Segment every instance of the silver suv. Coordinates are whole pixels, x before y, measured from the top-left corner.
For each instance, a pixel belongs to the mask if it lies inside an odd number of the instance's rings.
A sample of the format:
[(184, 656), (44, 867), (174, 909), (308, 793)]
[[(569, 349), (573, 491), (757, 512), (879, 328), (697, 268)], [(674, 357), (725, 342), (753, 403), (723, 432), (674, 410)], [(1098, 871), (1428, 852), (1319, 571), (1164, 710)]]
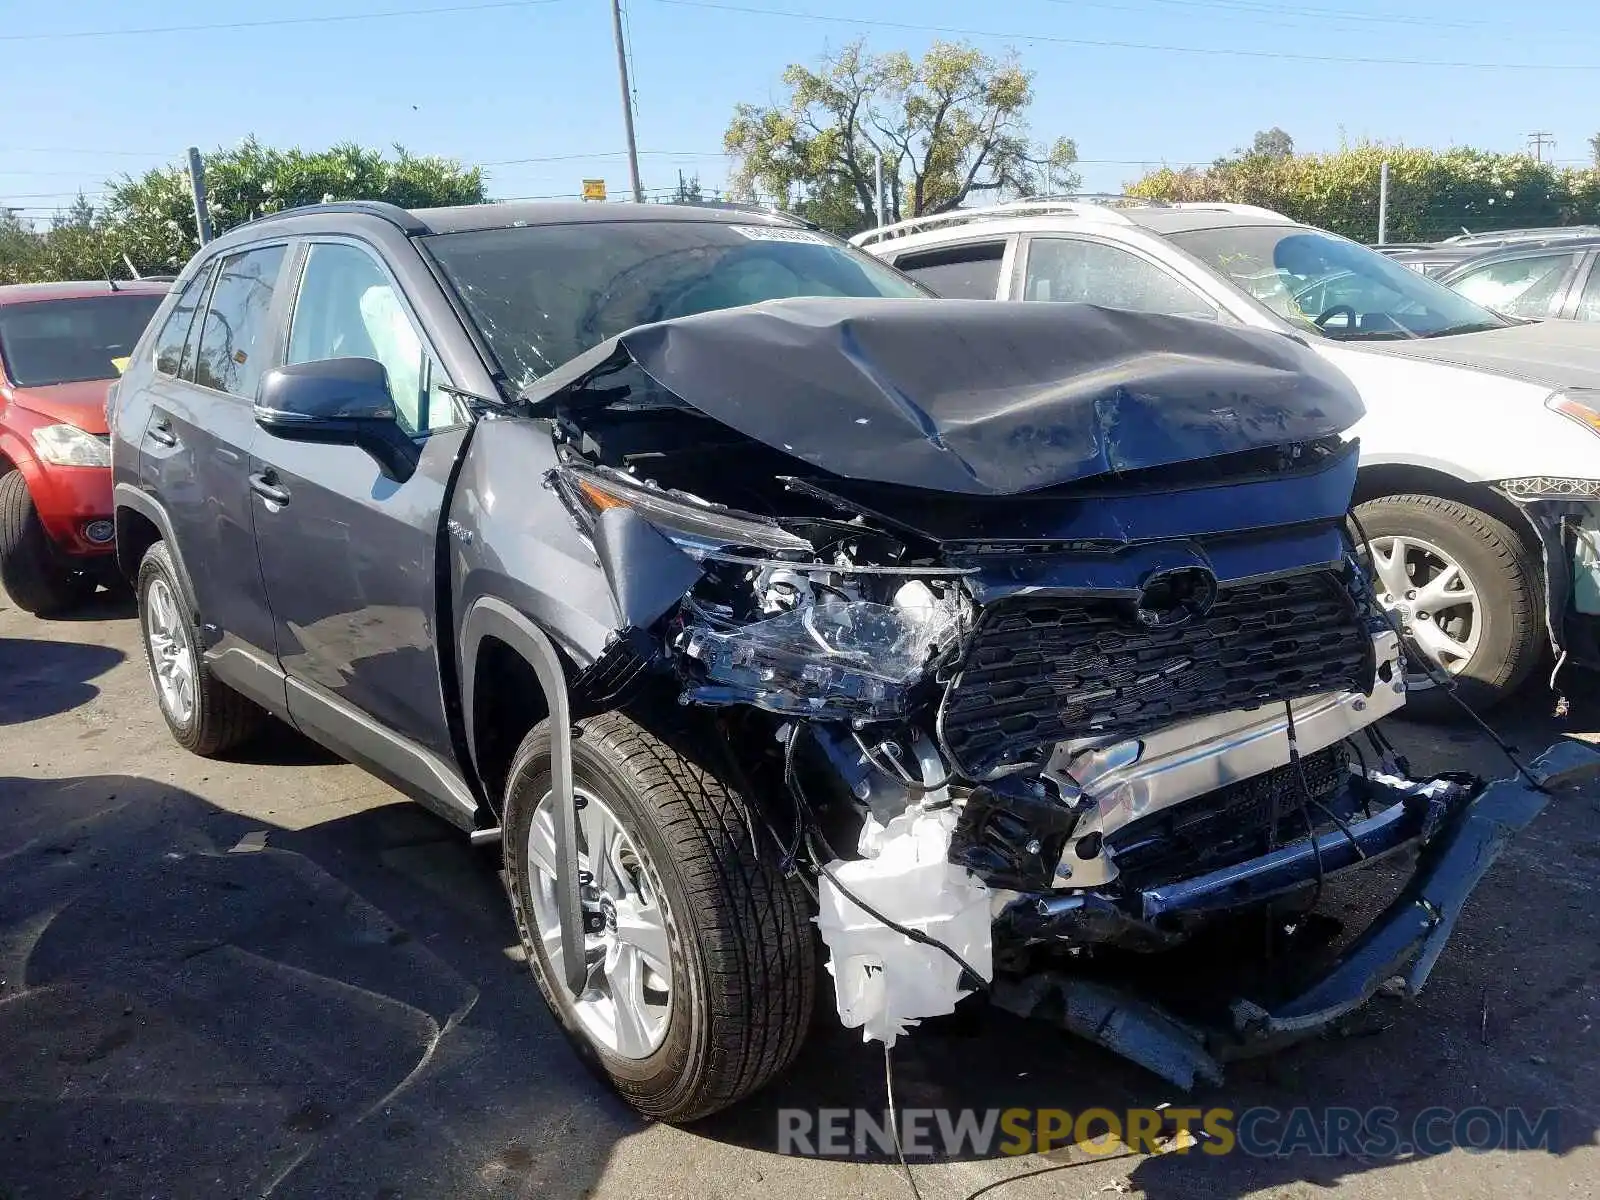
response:
[(853, 240), (945, 297), (1088, 303), (1138, 312), (1195, 317), (1298, 336), (1358, 387), (1367, 415), (1348, 432), (1362, 444), (1356, 509), (1373, 543), (1378, 598), (1401, 625), (1413, 651), (1408, 712), (1449, 716), (1453, 707), (1438, 685), (1447, 676), (1474, 705), (1491, 706), (1515, 690), (1551, 649), (1553, 662), (1600, 667), (1600, 605), (1588, 598), (1600, 590), (1600, 403), (1600, 328), (1520, 321), (1489, 310), (1367, 247), (1250, 205), (1101, 198), (1033, 201), (934, 215), (863, 233)]

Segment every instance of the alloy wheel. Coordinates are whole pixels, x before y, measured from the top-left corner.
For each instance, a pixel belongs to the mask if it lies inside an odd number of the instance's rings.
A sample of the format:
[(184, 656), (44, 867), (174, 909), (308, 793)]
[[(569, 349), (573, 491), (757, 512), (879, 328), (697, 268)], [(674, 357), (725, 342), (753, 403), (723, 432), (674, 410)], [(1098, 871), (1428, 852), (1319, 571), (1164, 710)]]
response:
[[(1424, 655), (1436, 668), (1455, 676), (1465, 669), (1477, 652), (1483, 627), (1477, 588), (1458, 561), (1431, 542), (1411, 536), (1391, 535), (1371, 539), (1373, 586), (1380, 605), (1392, 615), (1413, 652)], [(1423, 690), (1437, 685), (1434, 676), (1424, 670), (1408, 671), (1406, 683), (1409, 690)]]
[(151, 580), (145, 594), (144, 621), (151, 670), (161, 705), (171, 720), (180, 725), (188, 725), (195, 711), (195, 661), (186, 621), (171, 588), (165, 579), (157, 577)]
[[(578, 822), (580, 899), (584, 922), (585, 984), (572, 1004), (579, 1022), (590, 1039), (618, 1057), (634, 1060), (648, 1058), (664, 1041), (672, 1010), (672, 960), (665, 909), (655, 871), (611, 809), (590, 791), (575, 789)], [(531, 898), (536, 930), (554, 978), (565, 978), (556, 892), (557, 864), (553, 794), (547, 792), (533, 815), (527, 841)]]

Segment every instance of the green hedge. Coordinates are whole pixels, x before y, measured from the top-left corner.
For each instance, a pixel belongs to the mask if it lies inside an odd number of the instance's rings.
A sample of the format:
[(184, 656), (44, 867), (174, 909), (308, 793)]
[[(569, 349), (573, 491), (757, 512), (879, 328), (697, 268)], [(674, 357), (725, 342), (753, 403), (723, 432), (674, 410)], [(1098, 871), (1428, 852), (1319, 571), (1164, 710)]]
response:
[(1600, 223), (1600, 171), (1566, 169), (1538, 162), (1530, 156), (1499, 154), (1464, 148), (1444, 151), (1364, 145), (1329, 154), (1273, 158), (1259, 154), (1221, 161), (1204, 170), (1158, 170), (1127, 186), (1130, 194), (1167, 200), (1240, 202), (1262, 205), (1307, 223), (1365, 241), (1377, 239), (1381, 163), (1390, 163), (1387, 233), (1388, 241), (1432, 241), (1468, 230), (1477, 232), (1516, 227)]

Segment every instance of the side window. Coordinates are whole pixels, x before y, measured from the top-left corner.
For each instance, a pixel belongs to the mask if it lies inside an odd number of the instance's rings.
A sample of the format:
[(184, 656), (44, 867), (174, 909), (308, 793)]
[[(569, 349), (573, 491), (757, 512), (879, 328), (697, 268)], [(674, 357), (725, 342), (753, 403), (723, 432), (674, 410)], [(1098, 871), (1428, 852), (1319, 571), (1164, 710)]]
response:
[(995, 299), (998, 293), (1000, 272), (1005, 246), (1004, 241), (977, 245), (966, 245), (934, 251), (908, 254), (896, 260), (895, 266), (943, 298)]
[(184, 366), (184, 351), (189, 342), (189, 336), (196, 310), (204, 296), (215, 265), (209, 262), (186, 287), (159, 333), (155, 348), (155, 366), (158, 371), (171, 376), (181, 376)]
[(1519, 317), (1545, 317), (1550, 315), (1550, 306), (1577, 256), (1568, 252), (1523, 257), (1486, 265), (1466, 273), (1451, 285), (1456, 291), (1477, 303), (1496, 311)]
[(1082, 302), (1140, 312), (1217, 319), (1219, 310), (1184, 283), (1143, 258), (1118, 247), (1082, 239), (1034, 238), (1029, 244), (1022, 299), (1033, 301)]
[(1576, 316), (1581, 320), (1600, 321), (1600, 258), (1591, 267), (1589, 277), (1581, 297)]
[(275, 285), (286, 251), (282, 245), (234, 254), (221, 260), (194, 360), (194, 381), (198, 384), (252, 400), (269, 351), (268, 320)]
[(443, 374), (427, 352), (391, 281), (369, 254), (351, 245), (319, 242), (310, 248), (296, 301), (286, 362), (301, 363), (340, 358), (369, 358), (384, 365), (399, 422), (415, 435), (459, 423), (460, 417), (450, 396), (439, 388)]

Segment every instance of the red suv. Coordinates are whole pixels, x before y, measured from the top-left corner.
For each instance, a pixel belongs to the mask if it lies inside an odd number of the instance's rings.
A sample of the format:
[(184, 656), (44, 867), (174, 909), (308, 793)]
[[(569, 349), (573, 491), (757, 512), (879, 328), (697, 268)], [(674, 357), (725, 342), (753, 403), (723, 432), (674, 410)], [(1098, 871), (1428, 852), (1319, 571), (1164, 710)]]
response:
[(85, 597), (114, 574), (110, 460), (106, 420), (107, 387), (117, 376), (117, 360), (129, 355), (170, 286), (163, 282), (110, 283), (102, 281), (0, 286), (0, 582), (16, 605), (37, 615), (59, 609)]

